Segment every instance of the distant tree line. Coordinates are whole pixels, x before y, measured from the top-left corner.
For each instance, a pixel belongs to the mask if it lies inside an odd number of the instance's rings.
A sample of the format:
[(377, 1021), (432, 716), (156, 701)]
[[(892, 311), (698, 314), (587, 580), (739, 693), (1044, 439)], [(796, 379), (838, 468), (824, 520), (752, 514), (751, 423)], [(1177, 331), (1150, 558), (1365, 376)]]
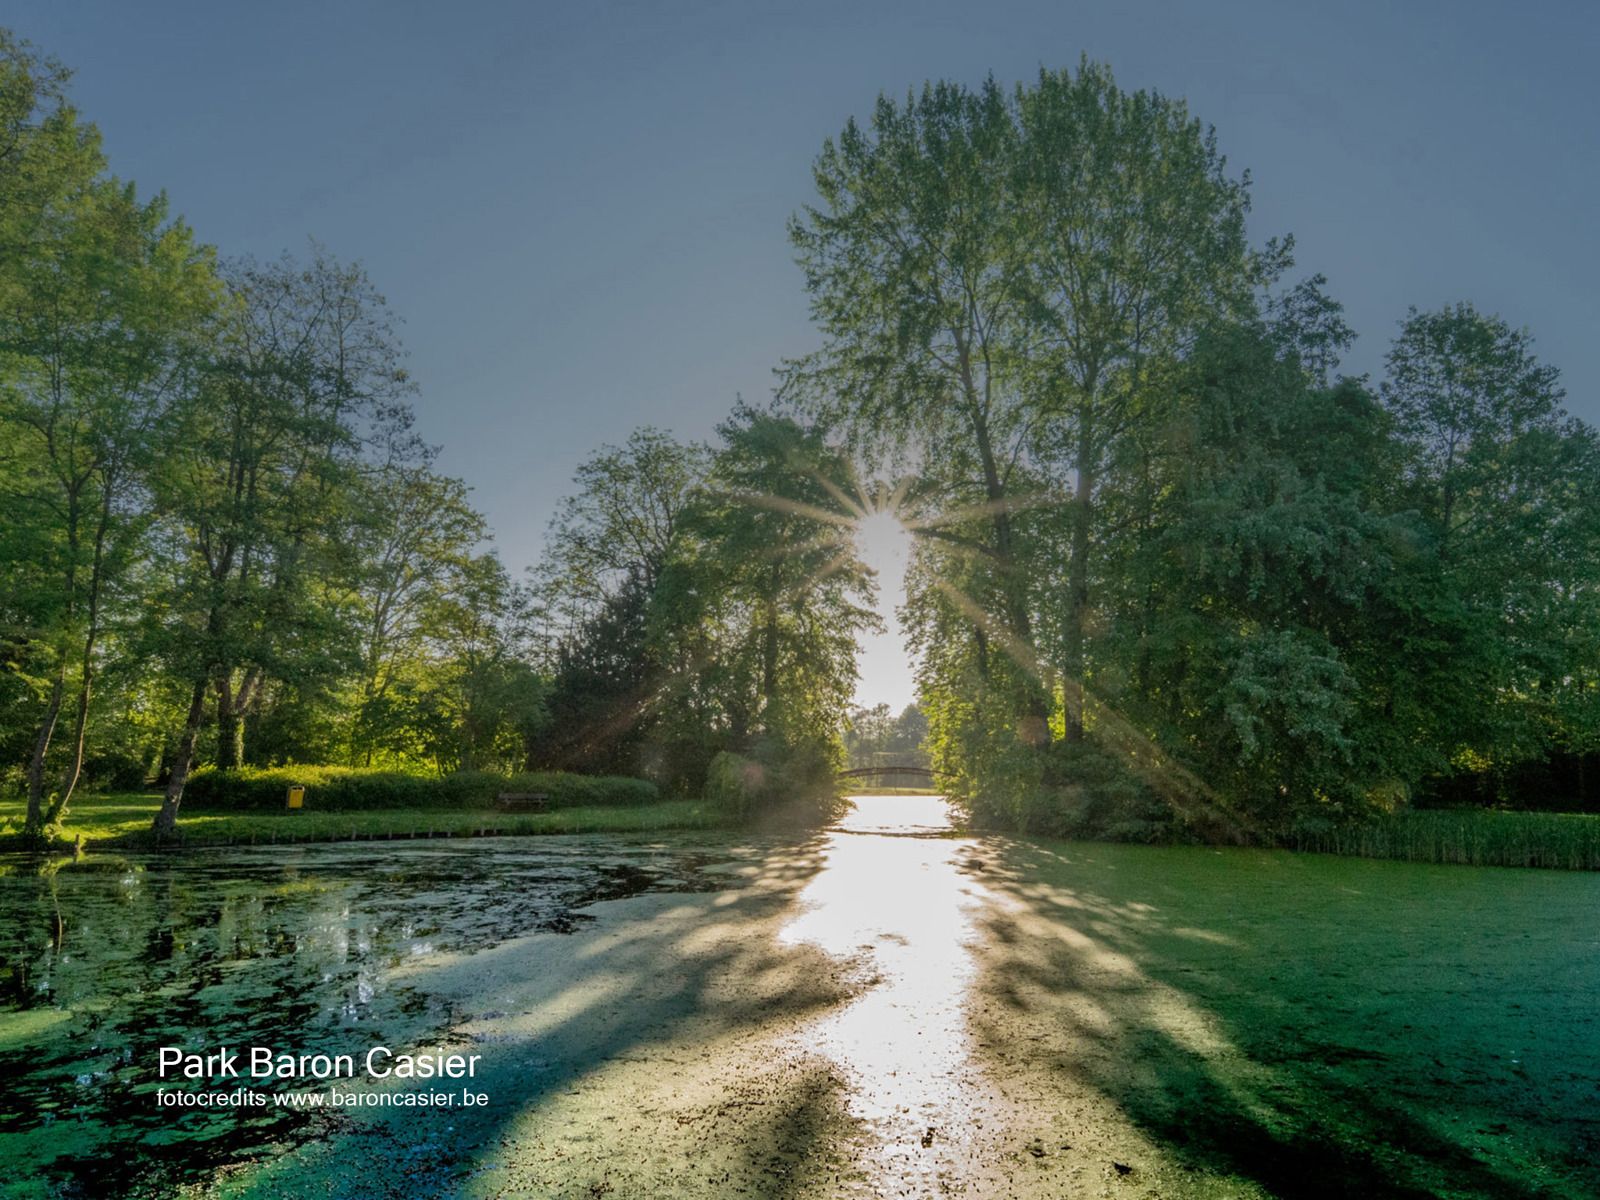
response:
[(847, 765), (852, 768), (895, 766), (928, 767), (928, 757), (925, 745), (928, 731), (928, 720), (916, 704), (907, 705), (898, 715), (885, 702), (871, 707), (856, 707), (850, 713), (844, 731), (844, 746)]
[(818, 196), (790, 228), (824, 345), (787, 368), (783, 394), (792, 411), (839, 424), (862, 456), (917, 464), (906, 515), (918, 537), (908, 610), (935, 766), (956, 778), (979, 818), (1026, 828), (1153, 835), (1180, 821), (1222, 835), (1249, 836), (1291, 821), (1325, 822), (1407, 802), (1465, 798), (1542, 803), (1572, 798), (1518, 790), (1564, 783), (1591, 797), (1600, 729), (1600, 451), (1594, 429), (1564, 413), (1557, 371), (1536, 359), (1529, 336), (1465, 303), (1405, 317), (1378, 381), (1338, 373), (1353, 334), (1320, 277), (1285, 285), (1293, 239), (1254, 245), (1246, 237), (1249, 177), (1230, 173), (1214, 138), (1177, 100), (1118, 88), (1107, 68), (1086, 62), (1015, 88), (934, 83), (902, 100), (882, 98), (866, 124), (849, 123), (815, 161)]

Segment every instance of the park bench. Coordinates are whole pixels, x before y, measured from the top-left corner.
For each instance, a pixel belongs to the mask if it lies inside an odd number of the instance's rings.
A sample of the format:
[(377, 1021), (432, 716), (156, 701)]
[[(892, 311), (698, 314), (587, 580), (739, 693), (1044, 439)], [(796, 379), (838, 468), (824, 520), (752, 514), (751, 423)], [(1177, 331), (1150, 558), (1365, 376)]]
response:
[(503, 792), (496, 795), (495, 808), (504, 812), (539, 812), (548, 810), (550, 797), (547, 793), (533, 792)]

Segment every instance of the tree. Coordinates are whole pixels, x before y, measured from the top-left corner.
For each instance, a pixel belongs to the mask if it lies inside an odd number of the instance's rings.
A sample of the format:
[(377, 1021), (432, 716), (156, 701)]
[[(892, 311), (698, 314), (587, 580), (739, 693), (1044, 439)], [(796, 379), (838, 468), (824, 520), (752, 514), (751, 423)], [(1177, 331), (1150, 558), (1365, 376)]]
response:
[(703, 448), (678, 443), (662, 431), (646, 427), (635, 431), (623, 447), (606, 446), (579, 467), (574, 479), (577, 490), (564, 500), (547, 534), (548, 550), (538, 569), (538, 588), (547, 605), (548, 616), (571, 627), (619, 591), (634, 574), (647, 593), (654, 589), (672, 552), (682, 517), (706, 468)]
[[(9, 589), (29, 607), (29, 654), (47, 680), (29, 755), (27, 832), (37, 835), (64, 813), (80, 777), (107, 600), (137, 552), (142, 527), (141, 476), (159, 418), (182, 383), (193, 342), (212, 309), (214, 293), (210, 257), (180, 222), (168, 222), (165, 198), (140, 203), (132, 187), (104, 177), (94, 130), (80, 127), (59, 94), (60, 72), (40, 65), (0, 32), (0, 159), (7, 160), (0, 239), (7, 253), (0, 281), (0, 424), (18, 461), (0, 486), (8, 510), (19, 516), (11, 535), (18, 542), (6, 557)], [(46, 786), (47, 764), (68, 693), (74, 691), (75, 715), (59, 786)], [(28, 111), (43, 101), (55, 106), (41, 116)]]
[(171, 835), (210, 693), (216, 696), (219, 766), (240, 762), (243, 718), (268, 678), (320, 673), (349, 666), (349, 638), (341, 635), (338, 611), (326, 603), (320, 579), (341, 553), (342, 534), (351, 524), (352, 480), (371, 431), (406, 415), (403, 400), (409, 386), (380, 297), (359, 268), (342, 266), (319, 254), (308, 265), (239, 263), (229, 271), (230, 304), (207, 369), (166, 425), (167, 448), (155, 482), (174, 579), (156, 610), (157, 644), (173, 673), (189, 682), (189, 703), (155, 832)]
[(644, 743), (661, 702), (658, 693), (674, 663), (687, 653), (682, 635), (699, 619), (684, 610), (694, 600), (675, 565), (683, 553), (688, 515), (704, 479), (707, 457), (703, 447), (678, 443), (660, 430), (641, 428), (621, 447), (605, 446), (576, 470), (574, 493), (564, 500), (547, 534), (547, 554), (533, 570), (535, 591), (546, 630), (554, 626), (547, 735), (533, 740), (528, 763), (576, 769), (640, 770)]
[[(980, 622), (993, 618), (1002, 642), (1029, 658), (1033, 640), (1029, 585), (1014, 527), (1014, 512), (1032, 499), (1017, 481), (1043, 415), (1020, 390), (1021, 295), (1017, 283), (1022, 246), (1009, 184), (1016, 162), (1017, 126), (1004, 94), (991, 78), (976, 92), (951, 83), (930, 84), (902, 104), (880, 96), (868, 131), (850, 121), (837, 140), (826, 142), (813, 171), (821, 203), (791, 220), (790, 231), (826, 344), (814, 357), (791, 365), (784, 391), (793, 403), (842, 424), (865, 452), (909, 448), (932, 479), (923, 496), (946, 511), (925, 515), (917, 532), (981, 559), (987, 587)], [(1013, 702), (1017, 717), (1041, 730), (1047, 700), (1042, 681), (1024, 674)]]
[(1122, 562), (1124, 584), (1108, 595), (1119, 610), (1108, 657), (1138, 668), (1107, 671), (1108, 743), (1119, 744), (1118, 723), (1128, 717), (1166, 755), (1172, 794), (1194, 801), (1197, 792), (1221, 797), (1254, 816), (1275, 822), (1303, 809), (1357, 810), (1394, 769), (1393, 760), (1374, 752), (1380, 714), (1369, 710), (1376, 696), (1362, 677), (1374, 662), (1365, 653), (1374, 629), (1392, 628), (1399, 615), (1383, 588), (1407, 535), (1405, 522), (1382, 511), (1388, 427), (1373, 395), (1353, 380), (1322, 388), (1291, 345), (1262, 324), (1215, 329), (1203, 335), (1175, 377), (1152, 519)]
[(453, 585), (432, 600), (425, 624), (435, 657), (419, 682), (419, 723), (425, 750), (441, 770), (474, 770), (515, 765), (522, 759), (527, 745), (542, 730), (546, 717), (546, 686), (525, 663), (521, 652), (527, 598), (511, 581), (498, 557), (490, 552), (469, 558), (455, 575)]
[(1531, 337), (1512, 330), (1499, 318), (1482, 316), (1469, 304), (1459, 304), (1431, 314), (1412, 309), (1388, 355), (1383, 397), (1414, 457), (1409, 475), (1432, 526), (1439, 558), (1449, 559), (1463, 522), (1485, 517), (1483, 506), (1498, 501), (1499, 470), (1521, 438), (1555, 428), (1563, 396), (1555, 369), (1538, 363), (1531, 353)]
[(743, 628), (730, 637), (750, 644), (755, 699), (746, 721), (734, 721), (735, 741), (756, 730), (788, 740), (805, 730), (838, 729), (855, 676), (854, 661), (857, 631), (877, 627), (877, 617), (859, 604), (871, 587), (851, 544), (857, 515), (848, 494), (854, 487), (854, 472), (848, 457), (829, 443), (823, 430), (741, 405), (717, 429), (721, 440), (693, 527), (703, 543), (699, 564), (708, 590), (715, 586), (740, 609)]
[(527, 766), (619, 774), (638, 772), (660, 675), (651, 647), (649, 611), (650, 597), (641, 574), (632, 574), (560, 645), (548, 694), (548, 726)]
[[(1259, 288), (1287, 263), (1287, 244), (1252, 252), (1244, 235), (1248, 180), (1229, 177), (1213, 136), (1176, 102), (1148, 92), (1123, 93), (1104, 67), (1084, 63), (1077, 72), (1048, 72), (1008, 97), (991, 79), (974, 92), (949, 83), (931, 84), (902, 105), (880, 98), (868, 134), (852, 122), (816, 161), (815, 174), (821, 201), (790, 224), (826, 346), (790, 371), (788, 395), (842, 420), (866, 443), (915, 444), (922, 466), (944, 484), (921, 488), (917, 532), (975, 560), (960, 573), (970, 586), (957, 595), (950, 570), (930, 572), (985, 645), (972, 664), (987, 676), (997, 661), (988, 648), (1012, 659), (1009, 706), (1023, 741), (1044, 744), (1052, 694), (1060, 687), (1066, 737), (1081, 738), (1093, 559), (1103, 532), (1096, 506), (1103, 473), (1132, 429), (1152, 419), (1149, 379), (1178, 359), (1205, 325), (1252, 316)], [(1066, 571), (1064, 605), (1045, 595), (1057, 558)], [(1067, 525), (1029, 517), (1040, 506), (1065, 506)]]
[(1229, 178), (1213, 132), (1189, 116), (1185, 104), (1150, 92), (1123, 93), (1108, 68), (1084, 61), (1077, 72), (1042, 70), (1036, 85), (1016, 92), (1015, 218), (1024, 249), (1016, 270), (1028, 327), (1028, 389), (1033, 406), (1051, 417), (1046, 437), (1071, 479), (1070, 536), (1061, 665), (1065, 680), (1067, 738), (1078, 741), (1083, 734), (1082, 689), (1088, 670), (1085, 643), (1095, 542), (1100, 533), (1095, 494), (1108, 456), (1135, 423), (1148, 418), (1151, 408), (1145, 393), (1152, 371), (1182, 354), (1203, 325), (1253, 314), (1256, 289), (1278, 268), (1287, 248), (1270, 245), (1265, 255), (1252, 252), (1245, 237), (1249, 177)]
[(359, 582), (351, 599), (360, 640), (360, 666), (351, 753), (369, 766), (379, 742), (394, 744), (394, 730), (386, 730), (389, 692), (398, 679), (426, 667), (439, 631), (432, 626), (435, 618), (452, 611), (450, 597), (466, 588), (475, 562), (472, 551), (488, 534), (482, 517), (467, 503), (467, 488), (461, 481), (436, 475), (422, 462), (386, 462), (363, 488), (368, 501), (357, 523)]
[(1566, 650), (1579, 640), (1594, 588), (1594, 434), (1584, 425), (1563, 417), (1558, 372), (1534, 358), (1531, 337), (1463, 303), (1430, 314), (1411, 310), (1390, 352), (1382, 397), (1396, 424), (1403, 455), (1397, 502), (1414, 509), (1425, 527), (1425, 548), (1407, 578), (1410, 594), (1430, 633), (1427, 662), (1410, 666), (1437, 721), (1435, 742), (1457, 762), (1505, 764), (1546, 755), (1565, 735), (1555, 711), (1578, 677)]

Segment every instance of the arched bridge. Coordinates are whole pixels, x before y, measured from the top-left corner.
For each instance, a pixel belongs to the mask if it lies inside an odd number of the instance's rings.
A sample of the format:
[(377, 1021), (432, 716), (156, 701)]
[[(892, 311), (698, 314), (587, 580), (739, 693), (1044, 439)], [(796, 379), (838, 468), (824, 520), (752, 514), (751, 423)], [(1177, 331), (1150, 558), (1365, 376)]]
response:
[(836, 776), (840, 779), (877, 779), (894, 776), (905, 776), (930, 781), (942, 776), (928, 768), (910, 764), (890, 764), (886, 765), (862, 767), (842, 771)]

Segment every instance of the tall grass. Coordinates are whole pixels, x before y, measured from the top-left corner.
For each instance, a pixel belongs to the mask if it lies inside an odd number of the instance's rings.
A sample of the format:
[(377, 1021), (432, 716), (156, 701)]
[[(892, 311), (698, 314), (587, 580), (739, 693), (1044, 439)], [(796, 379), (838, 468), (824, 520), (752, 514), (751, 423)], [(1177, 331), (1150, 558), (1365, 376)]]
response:
[(1459, 809), (1403, 811), (1362, 824), (1297, 830), (1286, 839), (1290, 848), (1308, 851), (1439, 864), (1533, 867), (1578, 870), (1600, 870), (1600, 815)]

